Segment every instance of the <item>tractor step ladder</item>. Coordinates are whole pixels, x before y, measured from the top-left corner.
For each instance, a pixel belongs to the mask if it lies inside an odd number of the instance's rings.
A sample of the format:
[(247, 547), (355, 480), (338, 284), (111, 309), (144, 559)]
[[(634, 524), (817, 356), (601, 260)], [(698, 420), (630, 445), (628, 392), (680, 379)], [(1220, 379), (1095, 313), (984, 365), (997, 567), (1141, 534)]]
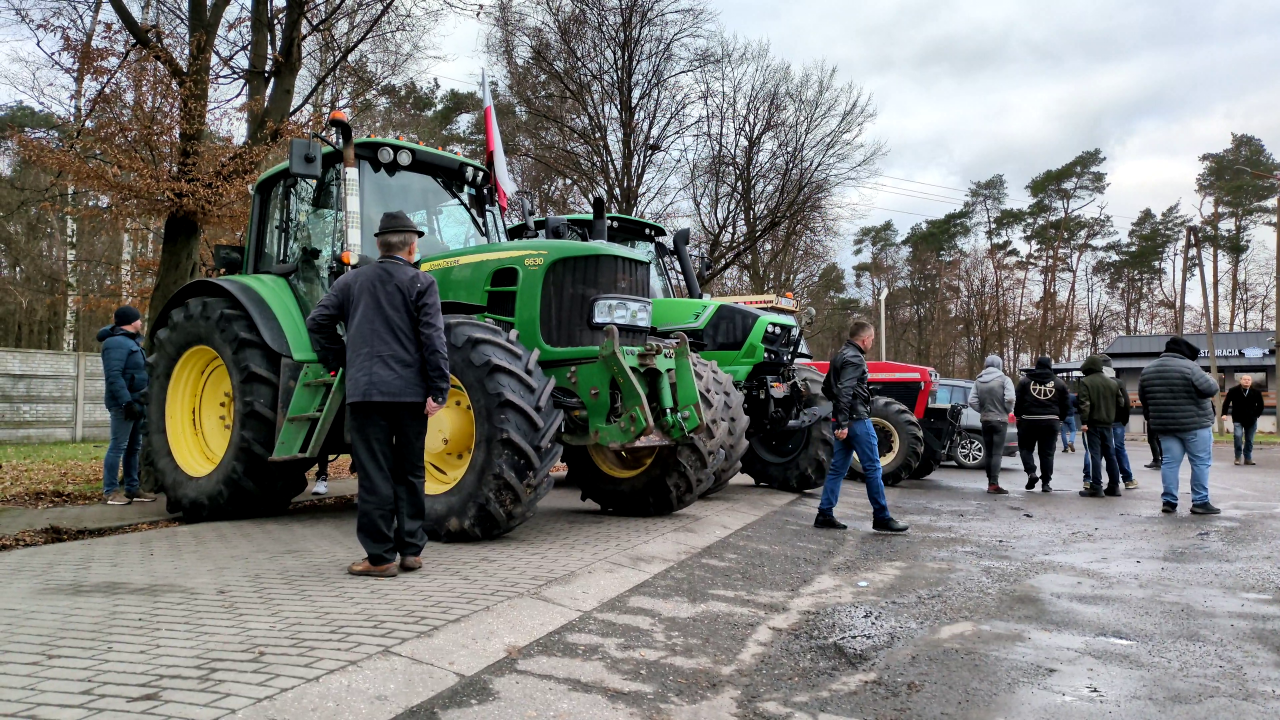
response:
[(320, 363), (308, 363), (303, 366), (285, 418), (280, 429), (274, 451), (270, 459), (275, 462), (317, 457), (345, 395), (344, 372), (340, 371), (332, 376)]

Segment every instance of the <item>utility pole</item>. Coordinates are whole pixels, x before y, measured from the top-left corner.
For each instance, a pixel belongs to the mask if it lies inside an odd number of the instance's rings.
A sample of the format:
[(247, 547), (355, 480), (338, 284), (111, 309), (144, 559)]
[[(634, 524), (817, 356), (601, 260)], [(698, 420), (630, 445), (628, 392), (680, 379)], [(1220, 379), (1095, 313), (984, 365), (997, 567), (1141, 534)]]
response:
[[(1277, 387), (1272, 388), (1273, 397), (1278, 400), (1276, 407), (1280, 408), (1280, 186), (1277, 190), (1276, 225), (1276, 300), (1275, 317), (1273, 323), (1273, 336), (1272, 341), (1275, 358), (1275, 372)], [(1236, 169), (1245, 171), (1257, 177), (1264, 178), (1280, 185), (1280, 173), (1270, 174), (1254, 170), (1244, 166), (1236, 166)]]
[[(888, 286), (884, 286), (883, 290), (881, 290), (881, 364), (884, 360), (884, 345), (887, 341), (884, 335), (884, 300), (888, 295)], [(1275, 292), (1280, 293), (1280, 289)]]
[[(1213, 332), (1213, 324), (1208, 314), (1209, 300), (1209, 293), (1201, 247), (1201, 241), (1198, 228), (1188, 227), (1189, 231), (1195, 236), (1196, 257), (1200, 267), (1200, 278), (1202, 289), (1202, 297), (1206, 311), (1205, 318), (1205, 324), (1207, 344), (1207, 351), (1210, 362), (1210, 373), (1216, 385), (1218, 381), (1218, 369)], [(1214, 421), (1218, 427), (1217, 431), (1220, 435), (1224, 430), (1221, 418), (1222, 386), (1219, 386), (1219, 393), (1215, 395), (1212, 403), (1214, 410)]]

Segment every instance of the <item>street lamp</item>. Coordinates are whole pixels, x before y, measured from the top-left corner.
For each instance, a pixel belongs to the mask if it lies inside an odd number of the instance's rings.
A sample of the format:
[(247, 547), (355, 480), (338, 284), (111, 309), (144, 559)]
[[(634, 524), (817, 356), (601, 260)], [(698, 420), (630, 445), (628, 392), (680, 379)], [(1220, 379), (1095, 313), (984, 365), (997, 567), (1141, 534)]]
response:
[[(1276, 337), (1280, 339), (1280, 190), (1277, 195), (1276, 240), (1276, 308), (1275, 323)], [(1280, 174), (1270, 174), (1254, 170), (1244, 166), (1235, 166), (1237, 170), (1242, 170), (1251, 174), (1280, 184)], [(1276, 383), (1280, 385), (1280, 343), (1272, 342), (1276, 347), (1275, 351), (1276, 371)], [(1280, 387), (1272, 390), (1280, 400)], [(1280, 409), (1280, 401), (1276, 405)], [(1280, 425), (1276, 428), (1280, 433)]]

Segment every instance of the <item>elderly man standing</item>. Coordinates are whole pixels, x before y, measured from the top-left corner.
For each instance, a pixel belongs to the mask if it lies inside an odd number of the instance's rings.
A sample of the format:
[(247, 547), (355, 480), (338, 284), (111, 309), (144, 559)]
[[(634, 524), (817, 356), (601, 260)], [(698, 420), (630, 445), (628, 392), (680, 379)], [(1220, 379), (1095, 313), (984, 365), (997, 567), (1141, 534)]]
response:
[[(443, 406), (450, 387), (450, 371), (436, 279), (414, 267), (417, 241), (424, 234), (404, 212), (385, 212), (375, 235), (381, 257), (373, 264), (350, 271), (338, 279), (308, 317), (307, 327), (321, 360), (332, 372), (344, 366), (353, 460), (359, 464), (357, 536), (368, 556), (347, 568), (352, 575), (392, 577), (398, 574), (396, 558), (399, 554), (399, 570), (410, 571), (422, 568), (421, 553), (425, 545), (424, 442), (429, 418)], [(345, 344), (337, 328), (345, 322)]]
[(1260, 392), (1252, 390), (1253, 378), (1247, 374), (1241, 376), (1238, 384), (1227, 392), (1221, 413), (1224, 422), (1230, 414), (1234, 428), (1234, 463), (1239, 466), (1243, 461), (1243, 465), (1255, 465), (1252, 459), (1253, 443), (1258, 420), (1264, 409), (1263, 399)]
[(1161, 468), (1163, 489), (1162, 496), (1162, 513), (1176, 513), (1178, 502), (1179, 472), (1184, 454), (1188, 457), (1191, 469), (1192, 514), (1217, 514), (1222, 511), (1210, 503), (1208, 488), (1209, 469), (1211, 465), (1213, 410), (1212, 398), (1219, 392), (1218, 384), (1203, 371), (1196, 362), (1201, 349), (1181, 337), (1174, 336), (1167, 341), (1164, 353), (1141, 372), (1139, 383), (1140, 402), (1148, 412), (1150, 429), (1159, 435), (1163, 456)]

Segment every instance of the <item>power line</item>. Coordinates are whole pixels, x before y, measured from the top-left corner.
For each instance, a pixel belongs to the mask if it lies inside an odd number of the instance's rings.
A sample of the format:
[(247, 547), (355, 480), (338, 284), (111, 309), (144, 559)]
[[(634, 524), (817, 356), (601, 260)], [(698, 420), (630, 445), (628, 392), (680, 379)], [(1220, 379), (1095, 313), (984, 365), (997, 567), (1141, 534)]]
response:
[(858, 207), (862, 207), (889, 212), (893, 212), (898, 213), (919, 216), (934, 219), (940, 219), (939, 217), (915, 212), (892, 209), (868, 205), (860, 205), (859, 203)]
[[(963, 189), (918, 181), (892, 176), (885, 174), (878, 174), (877, 177), (881, 177), (889, 179), (932, 187), (951, 190), (968, 194), (968, 191)], [(947, 197), (939, 194), (927, 193), (924, 191), (915, 191), (908, 188), (894, 188), (896, 189), (919, 193), (927, 195), (935, 195), (940, 198)], [(1031, 204), (1032, 200), (1015, 198), (1006, 198), (1010, 201), (1025, 204)], [(1132, 221), (1137, 221), (1135, 217), (1112, 214), (1112, 217)], [(882, 187), (895, 187), (876, 183), (869, 183), (872, 185), (879, 185)], [(932, 198), (921, 197), (917, 199), (929, 200)], [(947, 198), (955, 203), (956, 198)]]

